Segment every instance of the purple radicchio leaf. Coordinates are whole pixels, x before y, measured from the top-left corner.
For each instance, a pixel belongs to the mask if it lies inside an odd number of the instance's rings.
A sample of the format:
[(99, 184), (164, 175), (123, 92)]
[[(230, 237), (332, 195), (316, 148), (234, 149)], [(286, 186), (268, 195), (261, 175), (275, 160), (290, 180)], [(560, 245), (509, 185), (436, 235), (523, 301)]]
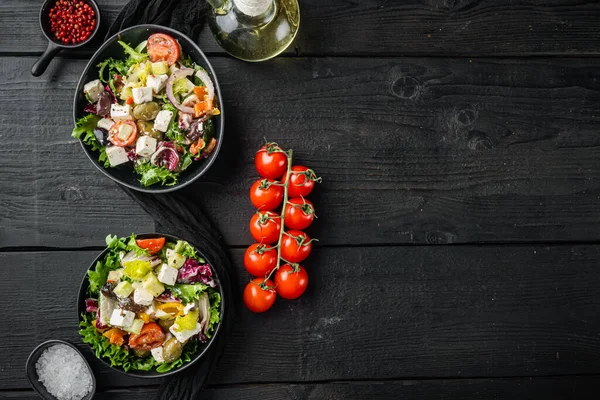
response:
[(177, 281), (177, 283), (191, 284), (194, 283), (203, 283), (211, 287), (216, 287), (216, 284), (212, 278), (212, 272), (210, 266), (207, 264), (199, 264), (196, 260), (188, 258), (184, 264), (179, 270)]
[(100, 322), (101, 320), (100, 314), (100, 310), (99, 307), (96, 316), (96, 320), (95, 327), (98, 329), (104, 329), (108, 328), (108, 326), (104, 325)]
[(117, 103), (117, 99), (115, 95), (109, 85), (105, 85), (105, 91), (110, 95), (111, 103), (115, 104)]
[(86, 300), (85, 298), (86, 312), (97, 312), (98, 310), (98, 300), (93, 298), (87, 298)]
[(173, 171), (177, 168), (179, 161), (179, 155), (175, 149), (175, 145), (171, 142), (161, 142), (158, 147), (157, 151), (152, 155), (151, 160), (153, 165), (166, 167), (168, 170)]
[(131, 150), (127, 152), (127, 156), (129, 160), (133, 162), (134, 161), (135, 161), (142, 157), (137, 154), (135, 149), (131, 149)]

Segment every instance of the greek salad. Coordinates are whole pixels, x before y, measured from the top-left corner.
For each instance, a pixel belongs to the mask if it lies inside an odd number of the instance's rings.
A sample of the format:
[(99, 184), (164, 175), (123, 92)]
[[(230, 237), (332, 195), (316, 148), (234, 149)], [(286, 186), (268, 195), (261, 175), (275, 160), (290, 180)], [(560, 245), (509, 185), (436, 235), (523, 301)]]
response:
[(129, 238), (120, 238), (108, 235), (107, 240), (108, 252), (104, 258), (88, 271), (88, 296), (85, 300), (85, 312), (81, 314), (80, 331), (84, 342), (90, 344), (98, 357), (108, 360), (112, 366), (118, 366), (126, 371), (135, 370), (166, 372), (189, 362), (198, 351), (200, 345), (212, 336), (220, 319), (221, 298), (210, 266), (186, 241), (168, 242), (165, 237), (138, 238), (134, 234)]
[(212, 117), (220, 113), (213, 83), (206, 70), (182, 55), (180, 44), (171, 36), (161, 33), (156, 33), (134, 48), (122, 41), (118, 41), (127, 56), (124, 60), (110, 58), (98, 64), (99, 78), (86, 83), (83, 87), (83, 92), (88, 102), (83, 111), (87, 114), (77, 120), (72, 136), (80, 139), (94, 151), (98, 152), (99, 162), (107, 169), (129, 164), (140, 177), (140, 182), (144, 187), (156, 184), (175, 185), (178, 181), (179, 174), (192, 164), (208, 157), (216, 147)]

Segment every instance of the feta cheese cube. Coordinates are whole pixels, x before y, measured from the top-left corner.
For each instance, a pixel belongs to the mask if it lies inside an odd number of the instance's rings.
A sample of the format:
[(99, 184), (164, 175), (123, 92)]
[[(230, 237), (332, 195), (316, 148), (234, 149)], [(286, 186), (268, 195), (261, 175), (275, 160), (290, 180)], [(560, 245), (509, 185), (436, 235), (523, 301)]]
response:
[(112, 104), (110, 113), (111, 117), (114, 121), (127, 120), (133, 119), (132, 114), (131, 116), (132, 110), (130, 105), (123, 105), (123, 106), (116, 104)]
[(110, 319), (110, 325), (117, 327), (128, 327), (132, 324), (135, 317), (135, 313), (127, 310), (117, 309), (112, 312)]
[(158, 114), (155, 119), (154, 125), (154, 129), (162, 132), (166, 132), (167, 131), (172, 118), (173, 118), (173, 112), (171, 111), (165, 110), (161, 110)]
[(179, 342), (184, 343), (188, 341), (191, 337), (201, 332), (201, 325), (197, 323), (195, 329), (179, 331), (175, 330), (179, 328), (177, 324), (172, 325), (169, 330), (173, 335)]
[(149, 157), (156, 151), (157, 143), (156, 139), (149, 136), (142, 136), (137, 139), (136, 145), (136, 154), (137, 154), (143, 157)]
[(151, 293), (142, 287), (143, 288), (138, 288), (134, 290), (134, 302), (140, 305), (146, 305), (144, 306), (152, 305), (153, 299), (153, 297)]
[(164, 351), (163, 347), (159, 347), (151, 349), (151, 353), (153, 357), (156, 361), (160, 363), (164, 363), (165, 362), (164, 357)]
[(108, 118), (103, 118), (99, 120), (97, 124), (97, 127), (104, 129), (108, 131), (115, 123), (112, 119)]
[(178, 270), (166, 264), (162, 264), (162, 265), (159, 270), (158, 276), (158, 280), (163, 283), (169, 285), (174, 285), (177, 279), (178, 274)]
[(166, 74), (162, 74), (160, 75), (150, 75), (147, 79), (147, 87), (151, 88), (154, 93), (157, 94), (164, 88), (168, 79), (168, 75)]
[(111, 166), (114, 167), (125, 163), (129, 161), (128, 156), (127, 158), (127, 153), (124, 148), (117, 146), (106, 147), (106, 153)]
[(98, 101), (100, 94), (104, 92), (104, 88), (102, 84), (99, 79), (92, 81), (85, 84), (83, 90), (87, 97), (93, 102), (94, 102)]
[(132, 91), (134, 102), (136, 104), (140, 104), (152, 101), (153, 97), (152, 96), (152, 88), (146, 87), (140, 87), (138, 88), (133, 88)]

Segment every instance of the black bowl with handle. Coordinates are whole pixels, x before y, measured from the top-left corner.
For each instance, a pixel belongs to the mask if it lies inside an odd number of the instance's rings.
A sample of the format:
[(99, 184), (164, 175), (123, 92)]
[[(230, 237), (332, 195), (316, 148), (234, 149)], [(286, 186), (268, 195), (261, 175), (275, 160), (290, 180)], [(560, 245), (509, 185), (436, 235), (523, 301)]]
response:
[(139, 178), (129, 163), (112, 168), (105, 168), (98, 160), (98, 153), (93, 151), (81, 141), (82, 148), (92, 163), (104, 174), (116, 182), (135, 190), (150, 193), (162, 193), (171, 192), (188, 185), (204, 174), (214, 162), (220, 150), (224, 134), (224, 115), (223, 102), (219, 85), (214, 70), (205, 55), (191, 39), (182, 33), (170, 28), (157, 25), (148, 24), (131, 27), (119, 32), (107, 40), (95, 53), (86, 66), (80, 78), (76, 89), (73, 106), (73, 113), (74, 123), (80, 118), (88, 114), (83, 111), (84, 107), (88, 103), (83, 92), (83, 87), (86, 83), (99, 78), (97, 65), (108, 58), (125, 59), (126, 55), (122, 47), (118, 43), (119, 39), (135, 47), (154, 33), (164, 33), (170, 35), (179, 42), (183, 56), (190, 56), (193, 61), (205, 69), (213, 81), (216, 101), (221, 113), (211, 118), (214, 124), (214, 136), (217, 141), (216, 147), (208, 158), (193, 162), (188, 168), (180, 173), (178, 184), (171, 186), (163, 186), (159, 183), (146, 187), (141, 185)]
[[(207, 258), (200, 248), (192, 242), (171, 235), (159, 233), (147, 233), (143, 234), (136, 234), (136, 239), (146, 239), (160, 237), (165, 237), (167, 243), (182, 240), (186, 241), (195, 248), (199, 256), (203, 258), (210, 265), (214, 280), (216, 284), (216, 290), (218, 290), (221, 297), (220, 312), (220, 320), (215, 327), (211, 338), (205, 343), (201, 344), (197, 354), (193, 356), (190, 362), (184, 363), (181, 367), (162, 373), (154, 370), (148, 371), (125, 371), (121, 368), (117, 366), (111, 366), (109, 361), (100, 357), (100, 361), (110, 368), (129, 376), (145, 378), (158, 378), (172, 375), (182, 371), (195, 363), (203, 357), (212, 348), (221, 329), (227, 305), (227, 300), (221, 283), (222, 281), (216, 269), (209, 258)], [(85, 300), (88, 296), (87, 294), (89, 283), (87, 271), (94, 269), (98, 261), (102, 261), (109, 251), (108, 247), (93, 260), (82, 280), (77, 298), (77, 304), (78, 322), (82, 321), (81, 315), (85, 312)]]
[(96, 23), (93, 30), (87, 39), (81, 42), (68, 44), (61, 41), (55, 37), (51, 30), (49, 14), (52, 7), (56, 4), (56, 0), (46, 0), (42, 5), (39, 16), (39, 21), (42, 32), (48, 41), (48, 45), (45, 51), (32, 67), (31, 74), (36, 77), (42, 75), (55, 55), (63, 49), (74, 49), (82, 47), (91, 42), (99, 30), (101, 21), (100, 16), (100, 11), (95, 1), (91, 0), (84, 0), (94, 10)]

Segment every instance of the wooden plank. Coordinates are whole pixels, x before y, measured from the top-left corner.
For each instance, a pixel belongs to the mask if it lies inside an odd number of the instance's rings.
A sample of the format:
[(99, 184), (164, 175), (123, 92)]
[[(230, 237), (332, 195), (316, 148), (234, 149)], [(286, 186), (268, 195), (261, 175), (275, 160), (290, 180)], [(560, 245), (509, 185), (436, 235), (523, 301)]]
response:
[[(310, 279), (309, 288), (302, 298), (293, 302), (278, 300), (269, 313), (254, 315), (238, 304), (235, 325), (218, 368), (210, 382), (214, 384), (233, 384), (259, 382), (310, 382), (344, 380), (414, 379), (422, 378), (532, 376), (600, 374), (597, 358), (600, 353), (600, 322), (595, 318), (600, 302), (597, 289), (600, 284), (600, 246), (560, 246), (546, 247), (539, 245), (489, 246), (413, 246), (317, 249), (305, 263)], [(36, 344), (50, 338), (61, 338), (81, 345), (77, 332), (74, 301), (81, 276), (96, 252), (70, 252), (0, 253), (1, 274), (0, 291), (13, 304), (27, 304), (28, 312), (11, 315), (11, 327), (3, 331), (4, 339), (0, 344), (0, 390), (28, 388), (28, 384), (22, 371), (27, 356)], [(155, 384), (153, 380), (130, 380), (101, 366), (97, 359), (93, 362), (100, 388)], [(242, 266), (243, 250), (233, 250), (232, 257), (238, 273), (239, 293), (249, 279)]]
[[(305, 55), (446, 55), (477, 56), (563, 54), (597, 54), (600, 49), (600, 38), (597, 33), (599, 27), (600, 5), (596, 2), (582, 2), (570, 0), (534, 0), (526, 1), (504, 0), (452, 0), (417, 2), (391, 2), (379, 0), (365, 0), (350, 2), (342, 0), (301, 0), (301, 29), (294, 44), (286, 53)], [(39, 2), (31, 0), (0, 3), (0, 52), (19, 53), (43, 52), (46, 45), (38, 25)], [(100, 0), (102, 19), (108, 23), (113, 21), (126, 0)], [(223, 53), (205, 27), (199, 44), (209, 53)]]
[[(47, 246), (70, 247), (102, 244), (101, 237), (112, 231), (125, 235), (143, 231), (150, 232), (154, 230), (154, 223), (118, 186), (97, 172), (87, 159), (79, 144), (69, 137), (72, 128), (71, 103), (69, 99), (73, 93), (73, 81), (66, 84), (61, 81), (46, 82), (30, 78), (25, 71), (17, 71), (25, 65), (15, 59), (1, 59), (2, 71), (10, 71), (0, 84), (0, 103), (6, 106), (0, 118), (0, 137), (11, 143), (0, 150), (0, 246)], [(81, 64), (68, 63), (53, 70), (56, 74), (74, 77), (80, 73)]]
[[(496, 400), (572, 399), (574, 398), (582, 400), (597, 398), (596, 392), (600, 379), (596, 376), (570, 376), (568, 377), (550, 377), (487, 379), (419, 380), (396, 381), (351, 382), (308, 384), (237, 385), (230, 387), (210, 387), (203, 392), (202, 399), (209, 400), (244, 400), (249, 399), (282, 400), (302, 399), (309, 400), (332, 399), (358, 400), (371, 399), (383, 400), (412, 399), (435, 399), (446, 398), (468, 400), (479, 400), (483, 398), (492, 398)], [(98, 400), (147, 400), (156, 394), (156, 388), (134, 388), (112, 390), (97, 393), (94, 398)], [(35, 400), (39, 398), (34, 392), (0, 392), (0, 397), (6, 399)]]
[[(598, 131), (600, 124), (598, 84), (600, 61), (539, 60), (375, 59), (281, 59), (271, 64), (253, 65), (219, 57), (212, 59), (221, 83), (227, 114), (225, 144), (216, 163), (202, 180), (183, 192), (210, 214), (230, 245), (250, 244), (247, 224), (253, 211), (246, 193), (256, 177), (252, 157), (265, 136), (295, 150), (296, 162), (313, 167), (325, 180), (310, 198), (315, 202), (319, 219), (312, 232), (325, 245), (422, 243), (521, 242), (599, 240), (600, 234)], [(0, 68), (11, 72), (0, 77), (0, 130), (4, 144), (0, 150), (2, 241), (3, 246), (50, 245), (81, 245), (80, 235), (86, 243), (101, 245), (105, 234), (118, 228), (128, 233), (134, 228), (147, 229), (148, 219), (89, 163), (70, 135), (72, 91), (85, 62), (60, 60), (43, 78), (31, 78), (27, 68), (34, 58), (2, 58)], [(31, 168), (32, 152), (36, 165)]]

